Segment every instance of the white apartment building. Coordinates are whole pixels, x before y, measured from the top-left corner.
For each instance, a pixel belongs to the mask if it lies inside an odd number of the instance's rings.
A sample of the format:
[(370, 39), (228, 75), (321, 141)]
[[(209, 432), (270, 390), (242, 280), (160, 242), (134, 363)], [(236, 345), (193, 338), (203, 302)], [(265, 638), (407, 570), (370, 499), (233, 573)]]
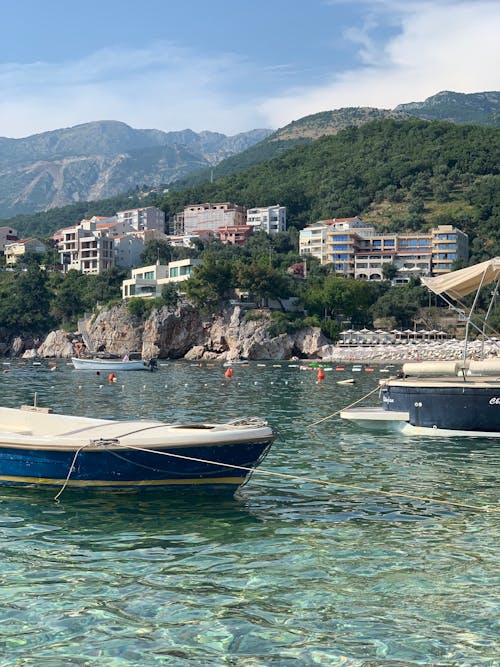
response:
[(148, 229), (150, 230), (155, 229), (164, 232), (165, 230), (165, 213), (156, 207), (152, 206), (121, 211), (117, 212), (116, 217), (118, 221), (127, 224), (130, 228), (129, 232), (133, 230), (138, 231)]
[(247, 215), (246, 224), (252, 227), (254, 231), (263, 231), (270, 234), (286, 231), (286, 207), (277, 205), (272, 206), (251, 208), (247, 210)]
[(171, 262), (165, 265), (157, 263), (153, 265), (140, 267), (132, 270), (130, 279), (127, 279), (122, 282), (122, 297), (124, 300), (132, 297), (153, 298), (161, 295), (162, 287), (167, 284), (175, 283), (179, 283), (186, 280), (190, 277), (192, 270), (196, 265), (200, 264), (200, 260), (188, 258)]
[[(115, 265), (125, 269), (140, 264), (145, 242), (157, 238), (166, 238), (164, 231), (164, 213), (154, 207), (146, 208), (120, 212), (111, 217), (95, 216), (76, 225), (57, 231), (58, 248), (64, 272), (74, 269), (83, 273), (96, 274)], [(144, 226), (150, 223), (154, 226), (150, 228)]]
[(128, 233), (113, 238), (113, 243), (114, 263), (117, 267), (124, 268), (130, 268), (134, 266), (138, 266), (141, 262), (141, 256), (144, 250), (144, 238), (139, 235)]
[(74, 269), (83, 273), (97, 274), (106, 269), (111, 268), (114, 264), (113, 240), (109, 234), (109, 230), (116, 224), (116, 220), (96, 216), (89, 220), (84, 220), (78, 225), (60, 230), (62, 237), (58, 247), (61, 262), (64, 272)]

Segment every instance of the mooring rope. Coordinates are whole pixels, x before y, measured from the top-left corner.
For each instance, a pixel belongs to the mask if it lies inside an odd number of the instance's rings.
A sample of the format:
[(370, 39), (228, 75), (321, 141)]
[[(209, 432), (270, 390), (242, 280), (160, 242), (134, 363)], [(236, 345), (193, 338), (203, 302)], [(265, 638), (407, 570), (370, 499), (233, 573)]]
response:
[(346, 484), (320, 479), (272, 471), (260, 468), (253, 468), (204, 459), (178, 454), (119, 443), (120, 446), (127, 449), (157, 454), (179, 459), (196, 462), (220, 466), (228, 468), (277, 477), (289, 479), (296, 481), (308, 482), (322, 485), (322, 486), (342, 488), (366, 492), (396, 498), (402, 498), (463, 508), (481, 511), (499, 513), (500, 509), (495, 507), (485, 506), (480, 506), (464, 503), (404, 493), (380, 490), (361, 486)]
[(348, 409), (356, 405), (377, 391), (379, 391), (381, 387), (380, 383), (372, 390), (359, 399), (352, 403), (319, 420), (308, 425), (305, 428), (311, 427), (321, 423), (329, 419), (343, 411)]
[(71, 474), (74, 470), (75, 463), (78, 456), (81, 451), (90, 444), (86, 443), (80, 447), (76, 450), (65, 480), (61, 488), (57, 494), (53, 499), (57, 502), (68, 484)]

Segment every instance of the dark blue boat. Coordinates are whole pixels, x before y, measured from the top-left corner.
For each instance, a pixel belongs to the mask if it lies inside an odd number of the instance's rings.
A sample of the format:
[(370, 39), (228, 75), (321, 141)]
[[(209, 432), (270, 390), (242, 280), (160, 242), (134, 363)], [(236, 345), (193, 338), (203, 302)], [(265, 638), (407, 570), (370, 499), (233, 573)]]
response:
[[(424, 284), (432, 291), (442, 297), (453, 308), (453, 299), (459, 303), (459, 311), (466, 320), (466, 330), (462, 360), (409, 363), (403, 365), (401, 376), (381, 382), (382, 408), (353, 408), (342, 411), (340, 417), (355, 421), (367, 426), (388, 426), (409, 434), (442, 435), (458, 435), (500, 438), (500, 360), (496, 355), (486, 359), (475, 359), (467, 353), (470, 332), (473, 328), (480, 334), (481, 340), (489, 339), (500, 354), (499, 340), (488, 335), (493, 331), (487, 321), (498, 292), (500, 277), (500, 258), (495, 258), (480, 264), (433, 278), (423, 279)], [(494, 289), (490, 293), (490, 306), (482, 323), (474, 314), (481, 289), (494, 283)], [(462, 299), (475, 291), (475, 298), (466, 317)]]
[(117, 421), (58, 415), (43, 409), (27, 407), (23, 409), (0, 408), (0, 484), (47, 488), (76, 487), (81, 488), (136, 489), (170, 487), (200, 487), (233, 492), (244, 483), (266, 455), (276, 435), (267, 423), (257, 419), (243, 419), (223, 424), (167, 424), (155, 421)]

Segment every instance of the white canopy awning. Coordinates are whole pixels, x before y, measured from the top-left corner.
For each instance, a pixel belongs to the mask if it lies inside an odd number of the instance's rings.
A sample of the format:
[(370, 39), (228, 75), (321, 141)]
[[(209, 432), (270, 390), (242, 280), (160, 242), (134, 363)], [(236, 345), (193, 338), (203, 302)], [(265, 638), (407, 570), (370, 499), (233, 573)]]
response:
[(456, 300), (476, 291), (482, 286), (490, 283), (500, 278), (500, 256), (481, 263), (443, 275), (434, 277), (423, 277), (421, 282), (434, 293), (439, 295), (446, 294), (451, 298)]

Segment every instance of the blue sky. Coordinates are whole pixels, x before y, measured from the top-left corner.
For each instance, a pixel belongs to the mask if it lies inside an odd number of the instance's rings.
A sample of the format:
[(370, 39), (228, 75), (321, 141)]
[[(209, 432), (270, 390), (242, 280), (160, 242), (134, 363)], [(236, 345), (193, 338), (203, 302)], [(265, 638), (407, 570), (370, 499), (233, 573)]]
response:
[(496, 0), (249, 0), (84, 0), (20, 0), (2, 3), (0, 53), (0, 137), (20, 137), (95, 120), (121, 120), (136, 128), (212, 130), (231, 135), (258, 127), (277, 128), (306, 115), (347, 106), (374, 106), (391, 109), (399, 103), (421, 100), (441, 90), (472, 92), (500, 89), (500, 3)]

